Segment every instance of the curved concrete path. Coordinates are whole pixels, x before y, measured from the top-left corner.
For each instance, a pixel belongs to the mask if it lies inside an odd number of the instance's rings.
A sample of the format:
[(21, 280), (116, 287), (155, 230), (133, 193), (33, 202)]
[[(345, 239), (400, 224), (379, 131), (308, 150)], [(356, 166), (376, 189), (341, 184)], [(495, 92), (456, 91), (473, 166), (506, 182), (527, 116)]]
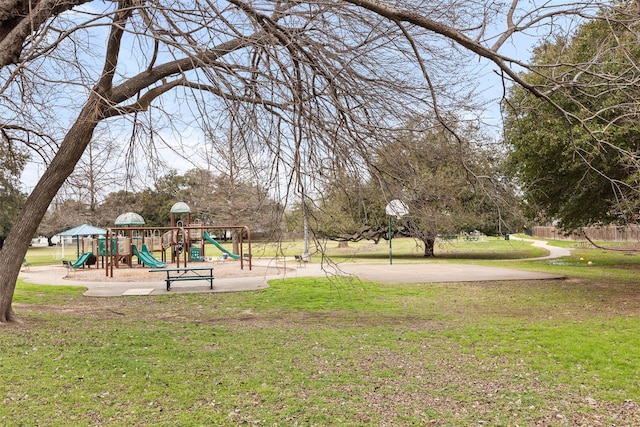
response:
[[(545, 256), (526, 259), (529, 260), (535, 260), (554, 259), (569, 256), (571, 255), (571, 249), (565, 248), (549, 245), (547, 241), (541, 240), (523, 238), (515, 237), (510, 237), (511, 239), (529, 242), (532, 242), (532, 246), (542, 248), (549, 252), (549, 254)], [(511, 260), (514, 261), (519, 261), (517, 260)]]
[[(72, 277), (66, 279), (67, 269), (61, 266), (44, 266), (34, 267), (20, 273), (20, 278), (29, 283), (40, 284), (83, 286), (89, 288), (83, 295), (98, 297), (146, 295), (160, 295), (170, 293), (208, 293), (246, 291), (267, 288), (269, 280), (297, 277), (344, 275), (352, 275), (364, 280), (398, 284), (421, 283), (464, 282), (508, 280), (524, 280), (557, 279), (564, 276), (505, 268), (463, 264), (441, 263), (410, 264), (398, 263), (392, 265), (381, 263), (353, 263), (327, 264), (323, 265), (312, 263), (299, 266), (297, 262), (289, 260), (276, 265), (282, 269), (279, 274), (214, 279), (214, 290), (210, 289), (206, 281), (174, 282), (171, 287), (171, 291), (167, 293), (165, 283), (161, 277), (148, 281), (98, 281), (76, 280)], [(548, 246), (547, 242), (529, 239), (520, 239), (534, 242), (534, 246), (542, 247), (549, 251), (549, 255), (530, 259), (535, 260), (557, 258), (570, 255), (570, 249)], [(254, 266), (276, 266), (275, 260), (263, 259), (254, 259)]]

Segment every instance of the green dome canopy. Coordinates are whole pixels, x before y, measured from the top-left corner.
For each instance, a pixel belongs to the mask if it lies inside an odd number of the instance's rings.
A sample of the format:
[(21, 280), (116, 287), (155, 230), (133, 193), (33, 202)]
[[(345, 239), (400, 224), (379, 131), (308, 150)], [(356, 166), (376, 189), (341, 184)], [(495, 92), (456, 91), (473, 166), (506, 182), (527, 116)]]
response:
[(169, 213), (176, 214), (191, 213), (191, 210), (187, 204), (183, 202), (176, 202), (172, 207)]
[(115, 221), (115, 225), (120, 226), (140, 225), (144, 225), (145, 221), (142, 216), (134, 212), (127, 212), (118, 216)]

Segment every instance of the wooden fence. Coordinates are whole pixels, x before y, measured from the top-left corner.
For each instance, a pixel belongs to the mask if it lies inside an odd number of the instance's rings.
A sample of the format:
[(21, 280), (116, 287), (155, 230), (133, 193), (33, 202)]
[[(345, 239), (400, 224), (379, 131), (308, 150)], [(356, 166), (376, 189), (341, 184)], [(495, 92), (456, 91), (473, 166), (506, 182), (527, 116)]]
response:
[[(592, 240), (605, 241), (640, 241), (640, 226), (637, 225), (617, 226), (612, 225), (603, 227), (585, 227), (581, 230)], [(543, 226), (534, 226), (531, 231), (533, 237), (544, 239), (571, 240), (581, 241), (586, 239), (582, 233), (572, 233), (568, 235), (555, 227)]]

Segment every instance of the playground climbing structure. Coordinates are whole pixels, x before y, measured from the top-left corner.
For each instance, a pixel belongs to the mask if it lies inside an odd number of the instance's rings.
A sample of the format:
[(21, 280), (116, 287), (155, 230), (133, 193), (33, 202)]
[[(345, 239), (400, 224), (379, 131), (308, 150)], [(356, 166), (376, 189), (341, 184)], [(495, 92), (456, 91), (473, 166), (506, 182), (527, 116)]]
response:
[[(200, 262), (207, 259), (207, 251), (212, 249), (234, 260), (239, 260), (241, 269), (248, 263), (248, 268), (252, 270), (251, 257), (251, 236), (250, 229), (245, 226), (177, 225), (170, 227), (116, 227), (107, 229), (106, 238), (98, 239), (94, 253), (100, 258), (108, 276), (113, 277), (113, 269), (126, 265), (130, 267), (134, 267), (134, 258), (140, 264), (153, 268), (164, 268), (170, 263), (177, 267), (186, 266), (188, 262)], [(235, 233), (238, 239), (239, 254), (235, 254), (225, 248), (213, 237), (218, 232), (224, 233), (229, 231)]]

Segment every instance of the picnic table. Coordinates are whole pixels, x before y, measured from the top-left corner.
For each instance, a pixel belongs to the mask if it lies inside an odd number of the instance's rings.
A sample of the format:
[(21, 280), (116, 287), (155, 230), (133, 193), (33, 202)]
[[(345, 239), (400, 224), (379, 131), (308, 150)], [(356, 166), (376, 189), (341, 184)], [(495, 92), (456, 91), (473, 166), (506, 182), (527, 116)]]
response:
[(167, 268), (156, 268), (148, 270), (153, 273), (162, 272), (166, 273), (166, 290), (170, 291), (171, 282), (178, 281), (203, 280), (208, 280), (210, 283), (210, 288), (213, 289), (213, 281), (214, 277), (213, 272), (214, 268), (212, 267), (189, 267)]

